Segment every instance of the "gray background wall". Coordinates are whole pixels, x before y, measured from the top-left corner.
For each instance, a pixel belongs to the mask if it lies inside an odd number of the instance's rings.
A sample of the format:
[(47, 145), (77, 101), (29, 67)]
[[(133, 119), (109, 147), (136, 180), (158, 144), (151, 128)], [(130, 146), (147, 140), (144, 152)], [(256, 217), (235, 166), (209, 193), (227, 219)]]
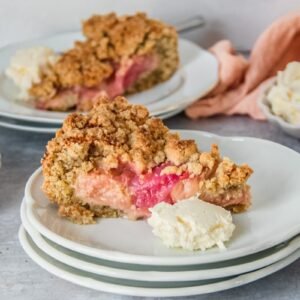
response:
[(138, 11), (146, 11), (152, 16), (163, 19), (171, 23), (181, 20), (196, 14), (201, 14), (208, 20), (205, 28), (198, 30), (186, 36), (206, 47), (222, 38), (227, 38), (233, 41), (238, 49), (246, 50), (250, 48), (260, 32), (273, 20), (279, 16), (293, 10), (300, 9), (300, 0), (194, 0), (0, 0), (0, 46), (19, 40), (23, 40), (39, 36), (52, 34), (56, 32), (78, 29), (80, 25), (79, 21), (95, 13), (103, 13), (113, 11), (121, 13), (128, 13)]

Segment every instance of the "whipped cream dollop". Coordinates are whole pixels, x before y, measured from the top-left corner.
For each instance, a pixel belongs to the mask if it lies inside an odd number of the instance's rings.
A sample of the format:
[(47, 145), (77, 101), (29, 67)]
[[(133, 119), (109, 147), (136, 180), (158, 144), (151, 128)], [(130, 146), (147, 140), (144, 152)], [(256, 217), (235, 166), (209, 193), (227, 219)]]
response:
[(272, 86), (267, 95), (267, 99), (271, 107), (272, 112), (276, 115), (281, 117), (289, 123), (294, 124), (300, 124), (300, 62), (290, 62), (283, 71), (279, 71), (276, 80), (276, 84)]
[(152, 208), (150, 210), (152, 214), (148, 221), (149, 225), (153, 227), (153, 233), (161, 239), (166, 246), (173, 248), (182, 248), (188, 250), (204, 250), (212, 247), (216, 245), (220, 248), (224, 249), (225, 247), (224, 242), (228, 241), (231, 237), (235, 228), (232, 219), (231, 213), (221, 207), (202, 201), (196, 196), (185, 200), (182, 200), (173, 205), (163, 202), (156, 205)]
[(15, 84), (19, 88), (19, 92), (17, 98), (21, 100), (30, 100), (29, 91), (33, 84), (39, 83), (41, 80), (42, 72), (46, 71), (48, 67), (56, 62), (59, 56), (51, 49), (46, 47), (39, 47), (41, 46), (31, 48), (18, 50), (15, 54), (11, 59), (9, 67), (5, 71), (6, 76), (10, 78)]

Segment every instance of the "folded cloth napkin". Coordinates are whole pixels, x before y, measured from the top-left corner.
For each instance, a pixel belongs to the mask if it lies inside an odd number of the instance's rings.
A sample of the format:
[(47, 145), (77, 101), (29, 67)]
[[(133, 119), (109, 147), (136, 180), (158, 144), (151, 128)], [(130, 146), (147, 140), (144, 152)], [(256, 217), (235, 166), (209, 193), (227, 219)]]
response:
[(215, 55), (219, 62), (219, 82), (213, 91), (187, 108), (186, 111), (187, 116), (194, 119), (200, 117), (206, 117), (218, 114), (232, 115), (235, 114), (245, 114), (255, 119), (264, 120), (265, 117), (257, 105), (258, 96), (260, 91), (278, 71), (284, 69), (287, 63), (294, 61), (300, 61), (300, 12), (296, 12), (282, 17), (276, 21), (268, 28), (261, 35), (256, 42), (251, 53), (249, 60), (236, 53), (231, 43), (228, 40), (220, 41), (209, 50)]

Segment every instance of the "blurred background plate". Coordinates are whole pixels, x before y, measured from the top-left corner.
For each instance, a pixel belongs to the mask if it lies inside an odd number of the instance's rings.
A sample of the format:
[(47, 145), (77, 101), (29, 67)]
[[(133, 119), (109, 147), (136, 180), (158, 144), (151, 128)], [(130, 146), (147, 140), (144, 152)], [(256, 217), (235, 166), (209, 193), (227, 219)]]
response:
[[(180, 108), (184, 108), (210, 91), (216, 84), (218, 80), (218, 63), (215, 57), (207, 51), (192, 42), (183, 39), (179, 39), (180, 66), (177, 72), (167, 81), (157, 85), (150, 89), (140, 93), (128, 96), (129, 101), (145, 105), (153, 116), (169, 113)], [(83, 39), (79, 32), (69, 32), (50, 37), (33, 40), (8, 46), (0, 49), (0, 71), (2, 75), (0, 78), (0, 116), (10, 117), (15, 119), (45, 123), (61, 124), (68, 113), (38, 110), (29, 103), (13, 100), (16, 98), (17, 90), (13, 83), (2, 74), (9, 64), (11, 58), (17, 50), (37, 46), (45, 46), (53, 49), (57, 52), (61, 52), (71, 47), (75, 40)]]

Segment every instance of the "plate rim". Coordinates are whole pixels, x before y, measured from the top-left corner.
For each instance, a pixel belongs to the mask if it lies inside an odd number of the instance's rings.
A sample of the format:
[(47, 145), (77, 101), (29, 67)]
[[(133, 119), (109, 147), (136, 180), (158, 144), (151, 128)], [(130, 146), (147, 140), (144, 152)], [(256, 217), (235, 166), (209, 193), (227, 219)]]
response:
[(55, 134), (57, 130), (61, 129), (60, 128), (46, 127), (40, 126), (42, 127), (37, 127), (26, 125), (14, 124), (7, 122), (3, 121), (0, 117), (0, 127), (19, 131), (32, 132), (43, 134)]
[[(44, 252), (56, 260), (73, 267), (99, 275), (120, 278), (120, 279), (139, 280), (143, 277), (143, 281), (162, 281), (166, 282), (171, 281), (185, 281), (202, 280), (223, 278), (240, 275), (249, 272), (265, 267), (281, 260), (287, 257), (299, 249), (300, 249), (300, 235), (297, 236), (290, 240), (283, 246), (275, 250), (276, 246), (266, 250), (266, 251), (274, 249), (274, 252), (261, 258), (252, 260), (248, 262), (225, 267), (196, 270), (195, 269), (182, 271), (177, 270), (171, 271), (158, 270), (154, 271), (133, 270), (108, 266), (103, 266), (100, 262), (99, 264), (83, 260), (78, 257), (71, 256), (63, 251), (63, 249), (57, 249), (47, 242), (44, 238), (30, 223), (26, 215), (26, 207), (25, 199), (23, 199), (21, 205), (20, 214), (23, 227), (30, 236), (34, 243)], [(83, 255), (79, 252), (76, 252), (77, 255)], [(64, 248), (57, 244), (60, 247)]]
[[(46, 227), (35, 218), (33, 213), (34, 199), (31, 193), (31, 187), (34, 181), (41, 173), (41, 167), (39, 167), (30, 177), (25, 186), (25, 195), (27, 211), (27, 215), (30, 221), (39, 232), (50, 240), (67, 248), (72, 249), (76, 249), (84, 254), (108, 260), (122, 262), (138, 264), (159, 265), (182, 265), (197, 264), (215, 262), (228, 260), (234, 258), (241, 257), (261, 251), (276, 245), (300, 233), (300, 223), (294, 227), (289, 229), (289, 231), (276, 236), (276, 238), (265, 240), (257, 245), (257, 243), (244, 249), (239, 249), (229, 252), (222, 252), (222, 256), (218, 255), (218, 253), (213, 253), (209, 255), (197, 256), (175, 256), (169, 257), (151, 256), (126, 253), (114, 250), (107, 250), (90, 247), (67, 239), (57, 234)], [(299, 153), (285, 146), (271, 141), (258, 138), (248, 137), (241, 137), (237, 136), (231, 137), (227, 137), (195, 130), (174, 130), (180, 133), (194, 133), (211, 138), (217, 138), (220, 140), (227, 139), (235, 141), (251, 140), (263, 143), (270, 143), (300, 156)]]
[(166, 288), (156, 288), (142, 287), (128, 286), (102, 282), (98, 280), (75, 274), (53, 265), (37, 254), (30, 245), (26, 236), (26, 232), (22, 224), (19, 229), (18, 236), (21, 245), (26, 254), (38, 265), (50, 273), (60, 278), (81, 286), (100, 291), (116, 294), (132, 296), (151, 297), (176, 297), (197, 295), (217, 292), (244, 285), (262, 278), (274, 273), (296, 261), (300, 256), (300, 250), (298, 250), (293, 254), (278, 262), (261, 269), (241, 275), (225, 280), (221, 280), (214, 283), (201, 285), (190, 287)]

